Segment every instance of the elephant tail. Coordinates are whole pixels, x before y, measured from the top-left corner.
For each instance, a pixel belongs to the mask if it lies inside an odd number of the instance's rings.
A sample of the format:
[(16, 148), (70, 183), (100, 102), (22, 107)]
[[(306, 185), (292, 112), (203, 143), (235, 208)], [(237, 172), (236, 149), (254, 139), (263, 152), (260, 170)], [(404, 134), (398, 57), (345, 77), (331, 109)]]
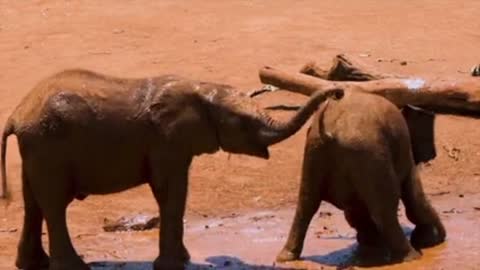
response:
[(10, 193), (8, 192), (7, 185), (6, 164), (7, 139), (11, 135), (15, 133), (15, 129), (14, 124), (11, 118), (9, 118), (6, 123), (3, 131), (1, 143), (1, 166), (2, 184), (1, 182), (2, 189), (0, 195), (0, 199), (3, 199), (9, 201), (10, 197)]
[(326, 141), (331, 141), (335, 140), (335, 135), (329, 131), (328, 132), (326, 126), (325, 128), (324, 117), (325, 113), (328, 108), (330, 100), (327, 100), (322, 110), (317, 112), (319, 113), (319, 115), (318, 120), (319, 118), (320, 124), (319, 122), (321, 132), (320, 136)]

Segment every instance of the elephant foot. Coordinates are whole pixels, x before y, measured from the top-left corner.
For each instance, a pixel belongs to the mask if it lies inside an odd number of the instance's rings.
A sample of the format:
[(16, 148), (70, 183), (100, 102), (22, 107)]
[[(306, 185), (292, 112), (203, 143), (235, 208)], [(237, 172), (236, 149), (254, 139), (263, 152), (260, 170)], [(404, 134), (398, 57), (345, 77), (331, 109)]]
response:
[(406, 255), (405, 253), (401, 254), (396, 253), (398, 254), (392, 253), (391, 256), (391, 263), (396, 263), (407, 262), (412, 261), (418, 259), (422, 256), (421, 252), (418, 251), (412, 248), (411, 248)]
[(60, 258), (62, 259), (52, 260), (50, 261), (50, 265), (49, 270), (90, 270), (90, 268), (80, 257), (76, 257), (71, 259)]
[(28, 255), (24, 253), (20, 252), (16, 260), (15, 264), (18, 269), (29, 270), (31, 270), (48, 269), (49, 265), (49, 258), (47, 254), (45, 253), (43, 249), (39, 251), (32, 255)]
[(445, 241), (446, 234), (443, 226), (439, 227), (434, 225), (417, 225), (413, 231), (411, 235), (411, 243), (414, 248), (419, 249), (431, 247), (435, 246)]
[(153, 269), (156, 270), (184, 270), (186, 262), (182, 259), (178, 259), (167, 257), (163, 257), (161, 256), (156, 259), (155, 260), (153, 264)]
[(358, 266), (363, 267), (369, 267), (383, 265), (389, 262), (388, 253), (384, 246), (375, 246), (359, 245), (354, 253), (353, 259), (353, 263)]
[(182, 247), (181, 258), (184, 263), (186, 263), (190, 261), (191, 257), (189, 253), (189, 252), (185, 246), (185, 245), (182, 244)]
[(284, 248), (277, 256), (276, 259), (277, 262), (285, 262), (297, 260), (300, 258), (300, 254), (297, 254), (291, 251)]
[(403, 258), (403, 262), (413, 261), (414, 260), (418, 259), (423, 255), (420, 252), (412, 248), (407, 255)]

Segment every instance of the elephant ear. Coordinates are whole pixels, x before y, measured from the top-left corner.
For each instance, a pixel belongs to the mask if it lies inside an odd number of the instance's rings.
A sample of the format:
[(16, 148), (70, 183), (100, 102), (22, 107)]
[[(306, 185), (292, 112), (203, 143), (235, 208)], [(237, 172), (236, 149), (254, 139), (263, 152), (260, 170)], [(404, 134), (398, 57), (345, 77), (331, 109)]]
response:
[(409, 129), (412, 149), (415, 164), (418, 164), (422, 162), (428, 162), (436, 157), (436, 150), (434, 138), (434, 131), (435, 113), (411, 105), (407, 105), (402, 108), (402, 114), (405, 119)]
[(202, 104), (200, 99), (195, 95), (176, 96), (170, 97), (166, 94), (163, 98), (153, 103), (149, 108), (150, 116), (150, 120), (155, 127), (157, 132), (165, 141), (169, 145), (173, 147), (177, 150), (184, 149), (189, 153), (195, 155), (199, 155), (205, 153), (213, 153), (219, 149), (215, 126), (211, 122), (207, 110)]

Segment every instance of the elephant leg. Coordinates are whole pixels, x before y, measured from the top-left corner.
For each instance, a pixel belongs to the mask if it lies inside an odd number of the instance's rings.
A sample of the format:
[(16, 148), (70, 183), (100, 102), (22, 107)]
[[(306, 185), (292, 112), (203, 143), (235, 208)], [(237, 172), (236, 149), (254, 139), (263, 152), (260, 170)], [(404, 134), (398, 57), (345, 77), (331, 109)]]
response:
[(412, 248), (401, 227), (397, 217), (396, 211), (397, 207), (392, 208), (390, 207), (382, 207), (384, 208), (377, 211), (372, 211), (373, 219), (386, 242), (387, 245), (390, 251), (390, 258), (392, 262), (397, 262), (408, 261), (413, 260), (420, 257), (420, 255), (416, 250)]
[(279, 253), (276, 258), (277, 261), (282, 262), (299, 259), (302, 251), (307, 230), (312, 218), (319, 208), (321, 201), (321, 177), (320, 172), (326, 172), (327, 168), (320, 158), (320, 156), (313, 146), (307, 144), (304, 154), (304, 158), (302, 172), (302, 176), (295, 215), (289, 233), (287, 240), (283, 248)]
[(353, 210), (349, 209), (345, 210), (344, 214), (346, 219), (350, 226), (354, 228), (357, 232), (357, 241), (360, 247), (379, 247), (383, 245), (383, 241), (380, 233), (375, 224), (369, 215), (368, 210), (362, 207)]
[(50, 264), (50, 270), (65, 270), (69, 269), (76, 270), (86, 270), (90, 269), (77, 254), (71, 242), (66, 222), (66, 208), (68, 204), (59, 204), (58, 206), (46, 211), (45, 214), (49, 237), (51, 261)]
[(188, 172), (191, 161), (191, 158), (177, 163), (170, 168), (170, 172), (161, 174), (163, 172), (154, 172), (153, 179), (150, 184), (155, 197), (160, 208), (160, 254), (154, 262), (154, 270), (167, 269), (184, 269), (186, 263), (190, 260), (190, 256), (183, 242), (184, 227), (183, 226), (183, 219), (185, 211), (188, 187)]
[(370, 167), (366, 163), (364, 167), (371, 172), (371, 180), (363, 189), (364, 192), (362, 197), (372, 218), (390, 251), (390, 260), (394, 262), (409, 261), (420, 257), (420, 254), (411, 246), (402, 229), (398, 220), (397, 211), (400, 198), (400, 191), (392, 168), (381, 163), (377, 162), (373, 164), (381, 164), (381, 166)]
[(345, 217), (350, 226), (354, 228), (357, 232), (357, 236), (358, 248), (356, 249), (355, 260), (357, 265), (367, 266), (385, 262), (386, 252), (386, 248), (381, 234), (376, 225), (370, 216), (368, 210), (364, 207), (358, 205), (362, 205), (359, 203), (355, 209), (347, 209), (344, 211)]
[(43, 163), (36, 166), (28, 174), (33, 194), (37, 201), (44, 215), (46, 221), (48, 233), (50, 250), (50, 270), (86, 270), (90, 269), (77, 254), (72, 244), (68, 231), (66, 220), (66, 208), (73, 199), (74, 195), (72, 184), (65, 169), (66, 166), (62, 166), (51, 159), (48, 164)]
[(32, 270), (48, 268), (49, 262), (49, 258), (43, 249), (41, 239), (43, 214), (33, 195), (30, 184), (24, 171), (22, 174), (22, 184), (24, 204), (24, 211), (25, 211), (23, 227), (17, 255), (16, 264), (17, 268), (27, 270)]
[(411, 244), (418, 249), (435, 246), (445, 241), (446, 235), (445, 229), (437, 213), (425, 196), (419, 175), (416, 169), (412, 169), (412, 175), (403, 183), (402, 190), (402, 200), (406, 210), (407, 218), (416, 226), (411, 235)]

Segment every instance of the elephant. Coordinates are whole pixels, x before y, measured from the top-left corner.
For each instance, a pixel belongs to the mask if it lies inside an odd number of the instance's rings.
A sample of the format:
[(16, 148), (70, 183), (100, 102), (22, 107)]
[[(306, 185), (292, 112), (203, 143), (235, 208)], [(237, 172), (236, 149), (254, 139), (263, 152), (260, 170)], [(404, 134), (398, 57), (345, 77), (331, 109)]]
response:
[[(342, 99), (343, 89), (331, 89), (312, 96), (299, 112), (287, 122), (275, 121), (249, 98), (229, 85), (191, 80), (177, 75), (164, 75), (147, 78), (121, 78), (83, 69), (69, 69), (54, 74), (38, 83), (22, 100), (7, 120), (2, 137), (2, 198), (7, 197), (6, 170), (6, 143), (8, 136), (13, 134), (17, 136), (22, 163), (22, 189), (25, 208), (24, 222), (15, 266), (24, 269), (36, 269), (47, 267), (52, 270), (78, 270), (89, 269), (88, 265), (78, 256), (71, 242), (66, 223), (66, 207), (75, 199), (81, 200), (91, 194), (106, 194), (118, 192), (143, 184), (149, 185), (160, 209), (160, 228), (159, 255), (154, 262), (154, 269), (183, 269), (190, 256), (183, 242), (183, 221), (187, 192), (189, 167), (194, 156), (222, 151), (269, 159), (268, 147), (283, 140), (296, 133), (326, 99)], [(49, 258), (41, 245), (42, 221), (45, 217), (50, 245)]]
[[(307, 230), (312, 218), (320, 206), (322, 200), (330, 203), (343, 211), (348, 224), (356, 230), (358, 246), (355, 258), (357, 264), (364, 265), (402, 262), (412, 260), (421, 256), (420, 249), (436, 245), (445, 241), (446, 231), (438, 215), (427, 199), (423, 189), (417, 166), (420, 162), (426, 162), (436, 157), (434, 141), (434, 114), (412, 106), (406, 106), (400, 110), (393, 104), (383, 97), (358, 91), (346, 90), (342, 100), (329, 100), (321, 105), (313, 117), (313, 121), (307, 132), (299, 194), (296, 210), (286, 243), (275, 260), (282, 262), (299, 259), (302, 251)], [(408, 219), (416, 226), (411, 235), (410, 243), (406, 237), (396, 217), (400, 199), (404, 203)]]

